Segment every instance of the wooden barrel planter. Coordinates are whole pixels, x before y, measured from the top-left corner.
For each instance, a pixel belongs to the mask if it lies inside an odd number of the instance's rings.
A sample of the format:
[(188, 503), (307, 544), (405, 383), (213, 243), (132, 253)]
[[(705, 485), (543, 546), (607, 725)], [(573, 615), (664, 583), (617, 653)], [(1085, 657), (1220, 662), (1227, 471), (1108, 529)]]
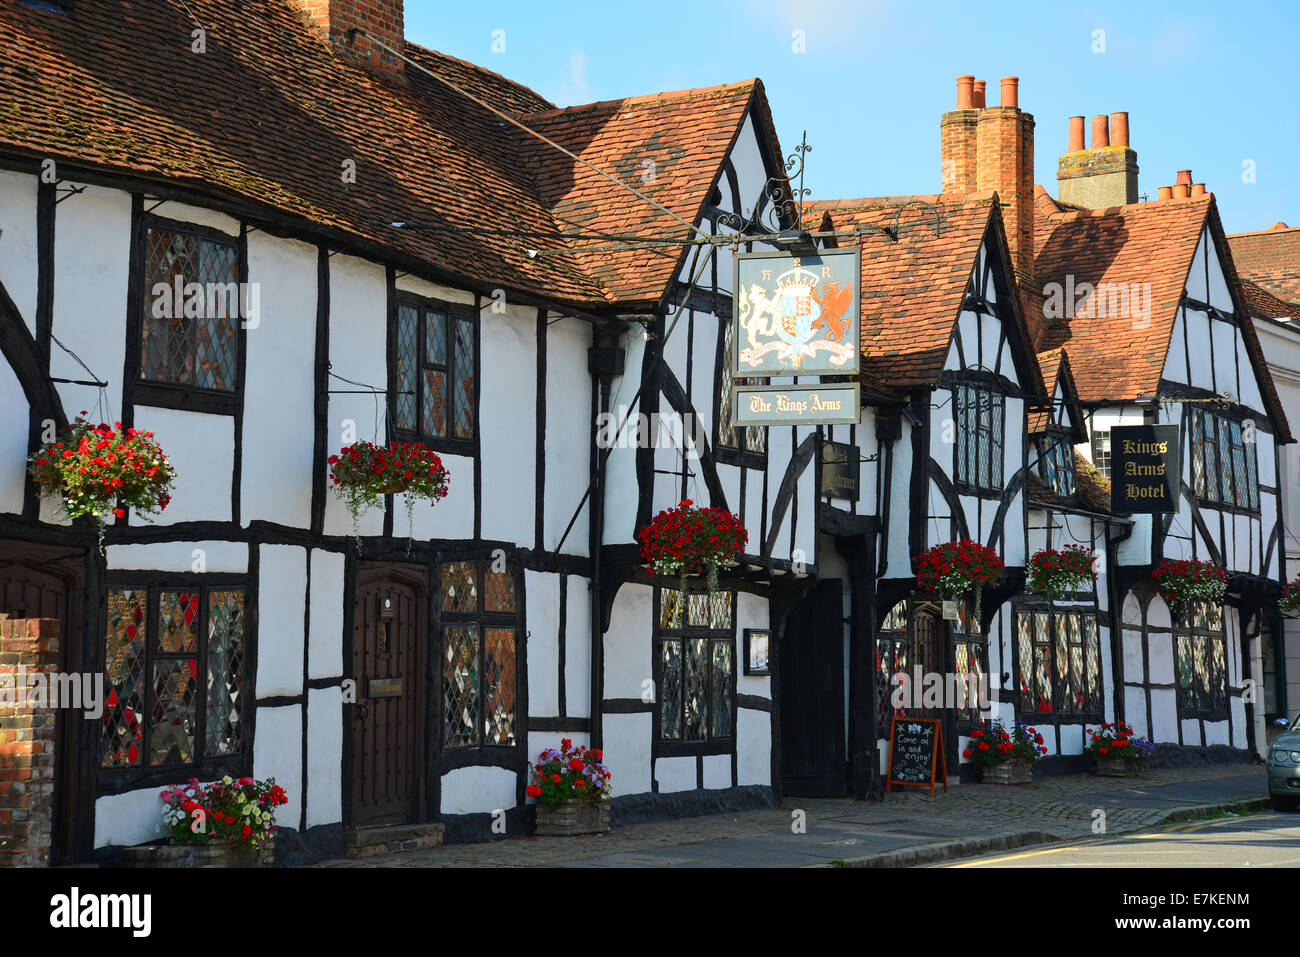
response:
[(610, 832), (610, 808), (608, 800), (600, 802), (579, 804), (574, 802), (563, 803), (553, 809), (538, 805), (536, 809), (536, 824), (535, 835), (540, 836), (569, 836)]
[(998, 764), (983, 766), (983, 783), (988, 784), (1015, 785), (1028, 783), (1031, 779), (1031, 772), (1030, 765), (1017, 761), (1009, 761)]
[(1097, 767), (1096, 773), (1100, 776), (1125, 777), (1130, 771), (1134, 770), (1134, 765), (1122, 755), (1109, 754), (1105, 755), (1096, 755)]
[(243, 868), (272, 866), (274, 859), (274, 840), (267, 840), (259, 848), (252, 848), (242, 843), (228, 842), (215, 842), (203, 844), (148, 844), (124, 848), (122, 866), (129, 868)]

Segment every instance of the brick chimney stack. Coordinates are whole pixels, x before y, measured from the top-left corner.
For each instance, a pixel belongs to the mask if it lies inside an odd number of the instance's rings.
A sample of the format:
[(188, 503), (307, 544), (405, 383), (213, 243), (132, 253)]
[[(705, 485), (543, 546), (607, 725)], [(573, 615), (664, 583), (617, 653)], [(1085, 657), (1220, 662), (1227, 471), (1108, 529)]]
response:
[(1018, 108), (1018, 77), (1003, 77), (1001, 81), (1001, 101), (998, 107), (985, 106), (984, 83), (968, 75), (957, 78), (957, 107), (941, 116), (942, 192), (957, 194), (995, 190), (1002, 205), (1002, 214), (1015, 271), (1022, 279), (1031, 276), (1033, 263), (1033, 117)]
[(313, 26), (333, 43), (336, 53), (356, 62), (380, 75), (403, 76), (404, 62), (373, 42), (372, 38), (395, 50), (402, 50), (404, 41), (404, 0), (293, 0)]
[(1082, 117), (1071, 117), (1068, 152), (1060, 157), (1057, 176), (1059, 199), (1063, 202), (1094, 209), (1132, 204), (1138, 201), (1138, 168), (1135, 152), (1129, 146), (1128, 112), (1114, 112), (1108, 117), (1104, 114), (1093, 117), (1091, 148), (1085, 148), (1082, 139)]

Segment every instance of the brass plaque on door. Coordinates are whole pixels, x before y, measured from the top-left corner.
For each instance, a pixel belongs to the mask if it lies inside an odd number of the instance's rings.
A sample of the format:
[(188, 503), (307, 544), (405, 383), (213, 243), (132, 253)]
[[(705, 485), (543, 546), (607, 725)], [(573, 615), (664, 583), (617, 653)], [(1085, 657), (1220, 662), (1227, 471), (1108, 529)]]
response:
[(370, 679), (368, 683), (367, 697), (372, 698), (399, 697), (403, 695), (403, 677), (387, 678)]

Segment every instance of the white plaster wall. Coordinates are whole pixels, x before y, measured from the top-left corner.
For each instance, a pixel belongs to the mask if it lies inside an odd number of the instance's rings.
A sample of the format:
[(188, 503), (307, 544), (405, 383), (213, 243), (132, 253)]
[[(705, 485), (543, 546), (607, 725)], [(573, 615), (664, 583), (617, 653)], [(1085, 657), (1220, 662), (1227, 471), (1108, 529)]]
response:
[(1221, 262), (1213, 242), (1208, 228), (1203, 232), (1201, 242), (1205, 246), (1208, 262), (1208, 284), (1209, 301), (1211, 305), (1220, 310), (1231, 311), (1233, 307), (1232, 299), (1228, 289)]
[[(1245, 748), (1247, 743), (1245, 713), (1245, 707), (1240, 697), (1229, 698), (1229, 707), (1232, 724), (1232, 734), (1231, 745), (1236, 748)], [(1261, 741), (1261, 753), (1267, 748), (1262, 743), (1262, 739), (1256, 739)]]
[[(125, 359), (125, 329), (131, 231), (131, 196), (121, 191), (93, 186), (61, 203), (56, 207), (53, 334), (83, 359), (100, 381), (108, 382), (107, 393), (110, 409), (98, 417), (110, 423), (121, 416), (122, 375)], [(99, 392), (96, 387), (55, 384), (70, 419), (83, 409), (96, 418), (95, 405)], [(91, 377), (59, 346), (51, 346), (50, 376), (84, 380)], [(8, 233), (0, 241), (0, 250), (7, 248)]]
[(534, 542), (537, 377), (536, 372), (536, 310), (511, 309), (501, 316), (485, 309), (481, 315), (481, 373), (480, 398), (481, 460), (484, 473), (484, 500), (492, 504), (483, 510), (481, 522), (482, 537), (530, 544)]
[(443, 775), (441, 783), (441, 814), (452, 814), (490, 813), (515, 807), (517, 803), (516, 794), (517, 776), (515, 772), (503, 768), (475, 766), (457, 769)]
[(302, 706), (297, 704), (278, 707), (258, 707), (256, 718), (256, 739), (254, 745), (254, 777), (260, 780), (271, 776), (287, 792), (288, 803), (275, 809), (276, 825), (297, 829), (301, 827), (302, 770)]
[(1079, 725), (1064, 726), (1059, 729), (1058, 753), (1066, 755), (1077, 755), (1082, 753), (1084, 748), (1084, 729), (1080, 726)]
[(94, 847), (99, 848), (110, 845), (129, 846), (148, 842), (164, 837), (166, 832), (161, 816), (162, 806), (160, 795), (163, 787), (130, 791), (120, 794), (100, 797), (95, 802), (95, 816)]
[[(387, 288), (384, 268), (364, 260), (339, 254), (330, 258), (330, 320), (329, 353), (333, 373), (381, 389), (378, 399), (368, 394), (333, 394), (329, 396), (329, 416), (326, 431), (327, 455), (336, 454), (343, 445), (359, 440), (383, 443), (384, 431), (383, 390), (387, 389), (386, 320)], [(324, 529), (327, 534), (353, 534), (352, 519), (337, 494), (327, 493)], [(381, 509), (371, 509), (361, 515), (359, 527), (362, 535), (382, 534), (383, 514)], [(358, 388), (331, 378), (331, 389), (353, 389)], [(452, 495), (456, 494), (457, 479), (464, 486), (464, 478), (452, 471)], [(347, 435), (349, 422), (353, 435)]]
[(1203, 744), (1200, 725), (1200, 721), (1196, 719), (1180, 719), (1179, 723), (1181, 727), (1182, 739), (1183, 743), (1190, 746), (1199, 746)]
[(528, 707), (530, 714), (540, 716), (557, 716), (559, 712), (558, 690), (559, 645), (558, 641), (560, 576), (555, 574), (525, 571), (526, 612), (528, 629), (527, 652)]
[[(166, 510), (152, 519), (153, 523), (164, 525), (188, 521), (230, 521), (234, 457), (234, 417), (143, 406), (135, 406), (135, 428), (152, 431), (177, 473), (171, 500)], [(132, 526), (148, 525), (133, 510), (129, 517)]]
[[(29, 405), (20, 385), (8, 362), (0, 357), (0, 408), (5, 412), (0, 418), (0, 512), (18, 514), (22, 511), (26, 470)], [(5, 237), (0, 237), (0, 243), (6, 242)]]
[[(435, 538), (452, 539), (473, 537), (475, 464), (472, 457), (440, 453), (440, 458), (448, 473), (448, 494), (436, 503), (431, 503), (426, 499), (418, 499), (413, 506), (410, 525), (406, 513), (406, 495), (394, 495), (393, 510), (394, 517), (393, 530), (395, 536), (407, 535), (413, 526), (413, 537), (420, 540)], [(493, 485), (489, 482), (483, 485), (484, 498), (491, 500)], [(372, 514), (382, 522), (382, 509), (375, 509)]]
[(737, 712), (737, 785), (771, 785), (771, 716), (768, 712), (739, 708)]
[[(241, 225), (237, 219), (220, 212), (175, 201), (167, 201), (155, 206), (150, 204), (152, 214), (160, 217), (204, 226), (221, 231), (233, 237), (238, 237)], [(250, 242), (258, 233), (252, 233), (249, 237)]]
[(34, 334), (38, 279), (37, 258), (37, 176), (0, 169), (0, 280), (29, 328)]
[(1214, 722), (1206, 722), (1204, 726), (1205, 746), (1219, 745), (1227, 745), (1229, 742), (1229, 735), (1228, 722), (1226, 720)]
[[(636, 450), (632, 448), (615, 448), (607, 455), (606, 466), (604, 543), (633, 542), (639, 493), (636, 473)], [(635, 394), (641, 379), (645, 348), (645, 342), (641, 335), (641, 330), (638, 325), (625, 336), (623, 344), (626, 351), (624, 375), (613, 378), (611, 392), (611, 410), (616, 417), (616, 422), (622, 421), (625, 414), (624, 408)], [(639, 403), (630, 410), (634, 416), (639, 410)], [(577, 494), (581, 498), (581, 489), (587, 487), (584, 481)], [(569, 516), (565, 516), (563, 520), (566, 524)]]
[[(737, 211), (746, 216), (750, 213), (767, 179), (767, 174), (758, 145), (752, 115), (747, 115), (731, 152), (730, 158), (736, 171), (739, 192), (743, 208)], [(730, 206), (730, 190), (723, 188), (724, 203)], [(729, 258), (725, 256), (718, 256), (720, 260)]]
[[(590, 377), (587, 371), (587, 355), (591, 334), (588, 324), (578, 319), (548, 319), (547, 348), (544, 516), (544, 543), (547, 550), (556, 548), (589, 483), (591, 400)], [(588, 555), (588, 504), (584, 503), (572, 530), (564, 543), (564, 554)]]
[(317, 248), (293, 241), (280, 239), (259, 231), (248, 236), (248, 278), (257, 287), (259, 314), (250, 321), (244, 337), (247, 348), (241, 481), (241, 521), (260, 519), (303, 528), (310, 524), (314, 440), (315, 348), (318, 289)]
[(620, 714), (603, 714), (603, 749), (604, 763), (610, 772), (614, 796), (651, 791), (651, 744), (653, 729), (653, 717), (650, 713)]
[[(797, 515), (794, 501), (788, 513), (795, 522), (794, 549), (787, 552), (788, 546), (783, 546), (781, 539), (773, 549), (772, 558), (788, 555), (793, 562), (811, 565), (815, 562), (817, 533), (816, 506), (816, 464), (814, 459), (810, 459), (800, 474), (796, 485)], [(809, 428), (798, 429), (796, 447), (814, 432)]]
[(192, 573), (245, 573), (248, 568), (249, 545), (242, 542), (199, 541), (195, 542), (170, 542), (109, 545), (106, 549), (107, 567), (112, 570), (131, 569)]
[[(306, 589), (306, 549), (298, 546), (262, 545), (259, 550), (257, 690), (259, 698), (300, 694), (303, 689), (304, 618)], [(258, 726), (258, 738), (262, 737), (262, 727)]]
[(1031, 727), (1035, 729), (1037, 733), (1042, 735), (1044, 739), (1044, 746), (1048, 748), (1047, 755), (1055, 755), (1063, 753), (1057, 739), (1057, 729), (1050, 726), (1040, 727), (1031, 723)]
[(1162, 634), (1149, 631), (1147, 636), (1149, 652), (1150, 675), (1149, 682), (1156, 684), (1174, 683), (1174, 662), (1173, 639), (1169, 633)]
[(342, 786), (341, 757), (343, 753), (342, 692), (338, 687), (308, 690), (308, 794), (306, 827), (338, 822), (342, 821)]
[(1178, 737), (1175, 693), (1173, 689), (1154, 688), (1150, 690), (1151, 709), (1153, 726), (1151, 740), (1158, 742), (1178, 742)]
[[(465, 305), (473, 305), (476, 300), (474, 293), (436, 284), (406, 273), (399, 273), (395, 279), (395, 286), (398, 291), (411, 293), (420, 297)], [(484, 303), (485, 309), (492, 303)]]
[(567, 579), (566, 632), (565, 659), (566, 703), (567, 714), (572, 717), (590, 717), (591, 683), (591, 613), (589, 579), (582, 577), (572, 576)]
[(703, 786), (707, 789), (719, 789), (731, 787), (731, 759), (729, 755), (705, 755), (703, 761)]
[(345, 593), (344, 586), (345, 559), (343, 554), (316, 549), (310, 554), (310, 597), (308, 651), (309, 678), (335, 677), (343, 673), (343, 638)]
[(652, 680), (651, 639), (653, 598), (651, 586), (637, 584), (625, 584), (619, 591), (614, 602), (609, 628), (604, 637), (604, 694), (606, 698), (641, 698), (643, 691), (643, 682)]
[(1126, 685), (1124, 689), (1124, 698), (1125, 720), (1139, 737), (1151, 738), (1151, 731), (1147, 726), (1146, 713), (1146, 699), (1143, 688)]
[(696, 769), (696, 758), (683, 756), (681, 757), (660, 757), (655, 762), (655, 777), (659, 793), (669, 793), (696, 789), (697, 780)]
[[(696, 311), (693, 317), (693, 329), (692, 350), (693, 354), (690, 396), (692, 405), (702, 427), (703, 433), (712, 442), (714, 419), (721, 382), (715, 379), (715, 364), (713, 360), (719, 336), (719, 321), (714, 315)], [(733, 510), (739, 508), (734, 495), (729, 494), (728, 501)], [(722, 372), (724, 376), (728, 374), (728, 367), (724, 364)], [(729, 258), (729, 253), (719, 254), (721, 258)]]
[(770, 630), (770, 617), (767, 599), (761, 596), (739, 591), (736, 596), (735, 620), (736, 624), (736, 659), (737, 693), (767, 698), (771, 698), (771, 676), (745, 676), (744, 671), (744, 629)]

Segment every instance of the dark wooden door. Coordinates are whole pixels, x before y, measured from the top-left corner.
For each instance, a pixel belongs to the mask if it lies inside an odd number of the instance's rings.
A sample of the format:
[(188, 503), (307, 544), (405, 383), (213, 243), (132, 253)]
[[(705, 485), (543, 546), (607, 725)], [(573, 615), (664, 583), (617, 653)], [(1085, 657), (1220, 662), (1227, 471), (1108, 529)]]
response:
[(793, 796), (839, 796), (847, 793), (847, 768), (844, 739), (844, 631), (841, 581), (824, 579), (789, 615), (779, 650), (780, 709), (782, 786), (785, 794)]
[[(943, 654), (945, 633), (944, 623), (936, 613), (928, 609), (916, 610), (913, 619), (913, 665), (920, 667), (923, 675), (942, 674), (944, 670), (944, 658)], [(922, 687), (912, 689), (915, 696), (914, 707), (907, 711), (912, 717), (934, 718), (941, 717), (942, 709), (923, 707), (921, 703)], [(910, 674), (908, 680), (914, 680)]]
[(426, 757), (426, 715), (427, 577), (421, 569), (390, 565), (365, 565), (357, 571), (353, 633), (353, 674), (356, 681), (356, 702), (352, 709), (352, 823), (356, 827), (412, 823), (421, 819)]

